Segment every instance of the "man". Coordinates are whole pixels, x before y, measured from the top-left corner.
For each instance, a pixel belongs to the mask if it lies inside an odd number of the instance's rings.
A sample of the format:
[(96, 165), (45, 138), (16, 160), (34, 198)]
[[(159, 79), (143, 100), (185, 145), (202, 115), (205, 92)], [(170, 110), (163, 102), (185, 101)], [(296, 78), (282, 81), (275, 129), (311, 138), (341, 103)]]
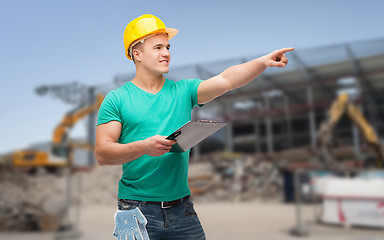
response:
[(179, 32), (175, 29), (166, 28), (163, 22), (155, 16), (147, 14), (135, 19), (128, 24), (124, 33), (125, 55), (135, 62), (136, 74), (132, 81), (113, 91), (108, 93), (99, 110), (95, 152), (96, 158), (100, 165), (123, 165), (123, 174), (119, 182), (118, 199), (118, 211), (115, 216), (116, 227), (114, 234), (117, 238), (146, 239), (148, 234), (151, 239), (205, 239), (205, 235), (191, 201), (189, 199), (190, 191), (188, 187), (188, 169), (189, 151), (182, 153), (169, 152), (175, 141), (166, 139), (167, 136), (191, 119), (191, 111), (194, 106), (200, 106), (233, 89), (238, 88), (250, 82), (268, 67), (285, 67), (288, 61), (284, 53), (294, 49), (290, 48), (281, 49), (259, 58), (246, 63), (230, 67), (220, 74), (205, 81), (198, 79), (181, 80), (176, 82), (164, 78), (163, 74), (168, 73), (171, 58), (169, 40)]

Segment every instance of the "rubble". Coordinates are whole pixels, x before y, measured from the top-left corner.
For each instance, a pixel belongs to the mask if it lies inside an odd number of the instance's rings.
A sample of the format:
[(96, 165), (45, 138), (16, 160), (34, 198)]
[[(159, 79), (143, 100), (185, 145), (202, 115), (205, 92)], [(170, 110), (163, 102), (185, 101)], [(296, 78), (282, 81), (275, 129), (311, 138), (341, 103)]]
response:
[[(193, 198), (197, 201), (248, 201), (256, 199), (271, 200), (280, 200), (280, 190), (282, 186), (277, 167), (273, 161), (262, 159), (258, 155), (252, 154), (239, 154), (217, 153), (204, 155), (190, 165), (190, 186)], [(200, 192), (197, 194), (191, 183), (191, 179), (207, 178), (207, 173), (202, 173), (199, 175), (194, 174), (194, 172), (201, 172), (202, 165), (210, 169), (209, 175), (212, 182), (206, 183), (211, 186), (206, 190), (204, 194)], [(206, 186), (200, 186), (201, 190)]]
[[(122, 166), (98, 166), (87, 172), (77, 172), (72, 175), (70, 202), (67, 201), (67, 174), (53, 175), (43, 171), (30, 175), (20, 172), (5, 169), (1, 169), (0, 180), (0, 231), (53, 231), (58, 229), (63, 221), (68, 204), (72, 206), (78, 205), (116, 205), (118, 185), (122, 172)], [(314, 169), (318, 167), (315, 154), (310, 147), (306, 147), (270, 154), (247, 154), (219, 152), (202, 155), (197, 159), (191, 158), (189, 166), (189, 184), (194, 202), (247, 201), (260, 200), (267, 201), (281, 201), (283, 197), (283, 183), (281, 171), (283, 169), (291, 171), (297, 169)], [(351, 148), (335, 149), (336, 154), (346, 158), (345, 166), (354, 167), (354, 161), (351, 157)]]
[(45, 173), (41, 173), (36, 175), (30, 175), (7, 168), (1, 168), (0, 181), (0, 231), (34, 231), (38, 230), (45, 231), (52, 231), (57, 230), (64, 217), (65, 209), (66, 206), (65, 201), (66, 178), (61, 177)]
[(83, 181), (81, 194), (80, 199), (82, 204), (92, 205), (99, 204), (107, 205), (112, 204), (116, 204), (117, 199), (118, 183), (122, 174), (122, 166), (105, 166), (99, 167), (99, 166), (88, 173), (81, 173)]
[[(194, 200), (207, 202), (228, 201), (250, 201), (255, 199), (272, 200), (277, 201), (281, 199), (281, 195), (282, 181), (278, 169), (277, 161), (269, 159), (262, 159), (259, 155), (249, 154), (231, 154), (223, 152), (201, 155), (198, 159), (191, 159), (189, 166), (189, 184)], [(82, 177), (82, 183), (80, 199), (81, 204), (86, 204), (93, 205), (101, 204), (105, 205), (116, 204), (118, 182), (120, 179), (122, 172), (121, 166), (104, 166), (98, 167), (88, 173), (81, 173)]]

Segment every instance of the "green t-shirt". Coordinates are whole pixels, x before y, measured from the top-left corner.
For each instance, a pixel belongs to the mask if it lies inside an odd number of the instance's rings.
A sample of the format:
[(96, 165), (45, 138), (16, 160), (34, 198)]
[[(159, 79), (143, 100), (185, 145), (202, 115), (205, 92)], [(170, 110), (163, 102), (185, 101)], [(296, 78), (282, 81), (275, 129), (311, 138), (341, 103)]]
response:
[[(166, 79), (161, 90), (156, 94), (149, 93), (137, 87), (131, 82), (127, 83), (115, 90), (108, 93), (99, 109), (97, 126), (112, 121), (118, 121), (122, 124), (122, 128), (118, 143), (124, 144), (141, 140), (156, 135), (168, 136), (191, 119), (191, 109), (198, 104), (197, 89), (202, 80), (198, 79), (184, 79), (177, 82)], [(189, 151), (182, 153), (167, 153), (158, 157), (153, 157), (148, 155), (144, 155), (134, 160), (123, 165), (123, 173), (119, 183), (118, 198), (145, 201), (170, 201), (181, 198), (190, 194), (188, 183), (188, 169)]]

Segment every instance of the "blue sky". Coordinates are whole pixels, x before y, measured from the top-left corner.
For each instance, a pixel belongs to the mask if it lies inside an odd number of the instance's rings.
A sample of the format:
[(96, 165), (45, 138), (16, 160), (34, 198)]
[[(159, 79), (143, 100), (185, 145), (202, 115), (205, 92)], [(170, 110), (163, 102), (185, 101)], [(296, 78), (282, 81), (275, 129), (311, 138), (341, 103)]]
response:
[[(161, 18), (167, 27), (179, 28), (180, 32), (171, 42), (172, 66), (177, 66), (267, 53), (282, 47), (294, 47), (298, 50), (306, 48), (384, 37), (384, 32), (380, 26), (384, 21), (383, 13), (384, 1), (360, 1), (356, 0), (342, 1), (326, 0), (320, 1), (300, 0), (282, 1), (278, 0), (230, 1), (209, 0), (203, 1), (124, 1), (112, 0), (106, 1), (92, 0), (42, 1), (6, 1), (0, 0), (1, 35), (0, 42), (0, 75), (2, 90), (0, 97), (0, 154), (27, 147), (32, 143), (49, 141), (54, 128), (65, 112), (74, 107), (54, 98), (37, 96), (33, 89), (43, 84), (59, 84), (74, 81), (87, 85), (98, 85), (112, 81), (114, 75), (134, 71), (134, 65), (125, 58), (122, 34), (127, 22), (145, 13), (151, 13)], [(85, 134), (84, 123), (79, 123), (72, 136), (81, 136)]]

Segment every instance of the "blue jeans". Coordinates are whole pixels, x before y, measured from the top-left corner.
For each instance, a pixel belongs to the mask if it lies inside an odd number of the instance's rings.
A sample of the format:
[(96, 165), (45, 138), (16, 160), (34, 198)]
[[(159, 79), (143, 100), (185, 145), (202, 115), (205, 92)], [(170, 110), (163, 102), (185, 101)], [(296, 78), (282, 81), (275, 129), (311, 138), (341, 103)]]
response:
[(151, 240), (176, 240), (182, 239), (205, 240), (205, 234), (197, 215), (194, 209), (193, 204), (189, 199), (183, 201), (178, 205), (168, 208), (161, 209), (161, 206), (146, 203), (146, 202), (130, 200), (124, 200), (124, 203), (118, 200), (118, 210), (126, 210), (138, 207), (144, 215), (148, 222), (146, 226), (148, 234)]

